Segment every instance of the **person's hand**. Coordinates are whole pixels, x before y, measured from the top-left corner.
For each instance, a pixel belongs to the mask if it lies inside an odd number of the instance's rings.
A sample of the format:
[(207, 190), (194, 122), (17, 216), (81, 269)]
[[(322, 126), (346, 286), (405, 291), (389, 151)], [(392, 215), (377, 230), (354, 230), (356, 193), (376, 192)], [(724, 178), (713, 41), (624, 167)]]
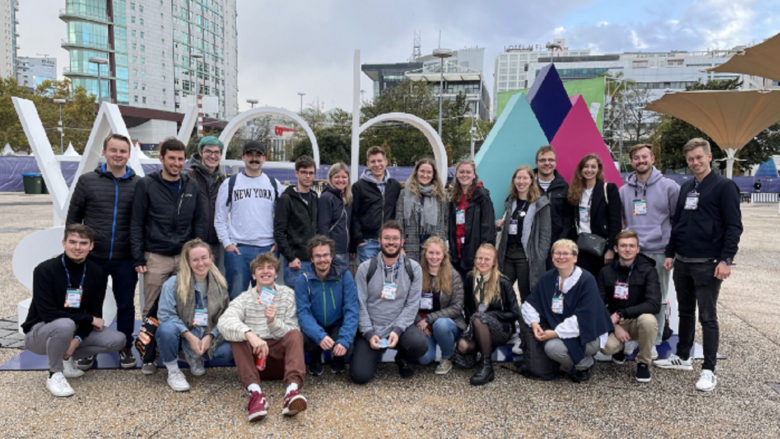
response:
[(357, 247), (361, 247), (365, 245), (366, 245), (366, 241), (363, 241), (359, 243), (358, 242)]
[(667, 258), (669, 257), (665, 258), (663, 266), (667, 271), (671, 271), (673, 267), (673, 258)]
[(731, 270), (731, 266), (722, 262), (717, 264), (714, 273), (714, 277), (720, 280), (725, 280), (730, 276)]
[(538, 341), (542, 341), (542, 338), (544, 334), (544, 331), (538, 323), (535, 322), (531, 324), (531, 327), (533, 331), (534, 336)]
[(336, 344), (333, 348), (332, 352), (334, 356), (342, 356), (346, 355), (347, 351), (347, 350), (344, 346), (340, 344)]
[(268, 347), (267, 342), (262, 339), (250, 331), (245, 333), (246, 340), (250, 345), (252, 349), (252, 353), (257, 356), (268, 356)]
[(209, 333), (204, 336), (200, 341), (201, 353), (202, 354), (206, 353), (209, 349), (213, 340), (213, 335)]
[(63, 358), (64, 360), (68, 360), (73, 354), (77, 348), (80, 344), (81, 343), (78, 338), (74, 337), (71, 341), (68, 348), (64, 354)]
[(418, 322), (417, 322), (416, 326), (424, 333), (429, 336), (430, 334), (429, 326), (426, 320), (424, 319), (423, 319)]
[(104, 327), (104, 323), (105, 324), (103, 319), (98, 317), (93, 317), (92, 322), (91, 324), (96, 331), (102, 331)]
[(145, 265), (135, 266), (135, 271), (139, 274), (143, 274), (147, 272), (148, 270), (147, 266)]
[(501, 219), (496, 221), (495, 224), (496, 228), (500, 228), (504, 225), (505, 219), (503, 218)]
[(625, 343), (631, 340), (630, 334), (621, 327), (620, 325), (616, 325), (614, 328), (614, 332), (615, 336), (621, 343)]
[(193, 334), (188, 331), (184, 333), (185, 340), (187, 340), (191, 349), (194, 353), (198, 355), (202, 355), (203, 353), (201, 346), (201, 340)]
[(551, 339), (558, 338), (558, 337), (557, 333), (553, 330), (549, 329), (543, 332), (541, 339), (538, 340), (541, 341), (546, 341)]
[(399, 338), (399, 337), (395, 332), (391, 332), (387, 339), (388, 341), (388, 348), (395, 348), (398, 342)]
[(604, 263), (607, 264), (608, 264), (615, 259), (615, 254), (613, 250), (607, 250), (605, 254), (604, 255)]
[(379, 336), (375, 335), (374, 334), (369, 341), (370, 347), (374, 350), (380, 350), (379, 343), (381, 340)]
[(611, 319), (613, 325), (616, 326), (618, 325), (621, 319), (620, 316), (616, 313), (614, 313), (610, 315), (610, 319)]
[(269, 305), (265, 307), (265, 316), (267, 320), (267, 324), (272, 324), (275, 318), (276, 312), (277, 312), (277, 308), (273, 305)]
[(232, 244), (231, 244), (224, 248), (225, 252), (233, 252), (237, 255), (241, 255), (240, 251), (239, 250), (236, 245)]
[(334, 342), (332, 338), (328, 336), (326, 336), (320, 341), (319, 345), (322, 349), (326, 351), (332, 349), (335, 343)]
[(301, 266), (301, 262), (299, 258), (295, 258), (295, 259), (289, 262), (288, 265), (289, 268), (297, 270), (300, 270)]
[(350, 252), (349, 255), (349, 257), (350, 261), (355, 258), (356, 258), (357, 254), (357, 253)]

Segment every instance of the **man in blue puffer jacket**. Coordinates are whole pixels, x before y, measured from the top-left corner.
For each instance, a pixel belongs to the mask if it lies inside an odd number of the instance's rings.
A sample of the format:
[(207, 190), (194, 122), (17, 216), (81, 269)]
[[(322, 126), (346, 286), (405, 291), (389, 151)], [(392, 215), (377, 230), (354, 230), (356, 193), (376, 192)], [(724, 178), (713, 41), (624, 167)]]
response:
[(334, 374), (344, 372), (345, 358), (353, 343), (358, 326), (359, 314), (359, 305), (356, 285), (352, 276), (347, 269), (340, 276), (332, 266), (335, 244), (333, 240), (323, 235), (316, 235), (307, 242), (308, 256), (313, 265), (313, 269), (304, 271), (295, 281), (295, 290), (297, 313), (299, 325), (304, 335), (304, 348), (310, 358), (309, 373), (314, 376), (322, 375), (322, 350), (331, 350), (333, 360), (331, 366)]

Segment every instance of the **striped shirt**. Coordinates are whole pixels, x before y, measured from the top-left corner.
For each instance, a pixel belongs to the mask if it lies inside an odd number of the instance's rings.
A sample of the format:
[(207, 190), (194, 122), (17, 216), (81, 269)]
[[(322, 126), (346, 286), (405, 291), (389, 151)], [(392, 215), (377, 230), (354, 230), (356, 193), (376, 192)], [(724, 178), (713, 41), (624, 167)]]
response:
[(238, 342), (246, 340), (245, 333), (250, 330), (259, 337), (266, 340), (279, 340), (290, 330), (299, 329), (297, 317), (294, 291), (288, 287), (274, 284), (277, 293), (273, 302), (277, 310), (275, 317), (271, 324), (268, 324), (265, 315), (265, 306), (259, 303), (259, 295), (255, 287), (250, 288), (231, 301), (227, 309), (220, 318), (218, 324), (219, 331), (227, 341)]

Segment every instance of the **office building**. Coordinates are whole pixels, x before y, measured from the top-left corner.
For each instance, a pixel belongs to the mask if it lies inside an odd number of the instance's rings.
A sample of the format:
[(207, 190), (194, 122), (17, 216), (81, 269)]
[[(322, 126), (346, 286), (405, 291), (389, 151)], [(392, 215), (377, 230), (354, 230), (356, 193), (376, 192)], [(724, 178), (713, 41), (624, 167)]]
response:
[(15, 71), (18, 46), (18, 22), (16, 18), (16, 14), (19, 9), (19, 5), (18, 0), (0, 0), (0, 78), (16, 77)]
[(52, 57), (28, 57), (18, 56), (16, 62), (16, 77), (19, 85), (32, 89), (37, 88), (45, 80), (54, 81), (57, 79), (57, 65), (56, 58)]

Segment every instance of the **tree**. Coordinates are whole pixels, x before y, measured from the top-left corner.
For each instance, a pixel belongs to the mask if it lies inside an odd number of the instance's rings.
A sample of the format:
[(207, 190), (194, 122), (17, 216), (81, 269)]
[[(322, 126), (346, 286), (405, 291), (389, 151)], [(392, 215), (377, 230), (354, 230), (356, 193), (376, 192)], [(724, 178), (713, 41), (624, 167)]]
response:
[[(620, 152), (627, 150), (626, 146), (646, 141), (657, 122), (648, 116), (644, 107), (650, 102), (650, 93), (648, 89), (639, 87), (635, 80), (622, 78), (624, 73), (620, 72), (613, 76), (609, 74), (604, 75), (607, 79), (605, 90), (603, 137), (614, 158), (620, 158)], [(623, 159), (627, 162), (627, 156)]]
[[(331, 164), (341, 161), (350, 164), (351, 136), (351, 114), (341, 109), (337, 108), (325, 113), (313, 108), (309, 108), (303, 111), (301, 115), (313, 131), (318, 143), (321, 163)], [(296, 130), (292, 156), (293, 161), (304, 154), (313, 156), (311, 141), (303, 130)]]

